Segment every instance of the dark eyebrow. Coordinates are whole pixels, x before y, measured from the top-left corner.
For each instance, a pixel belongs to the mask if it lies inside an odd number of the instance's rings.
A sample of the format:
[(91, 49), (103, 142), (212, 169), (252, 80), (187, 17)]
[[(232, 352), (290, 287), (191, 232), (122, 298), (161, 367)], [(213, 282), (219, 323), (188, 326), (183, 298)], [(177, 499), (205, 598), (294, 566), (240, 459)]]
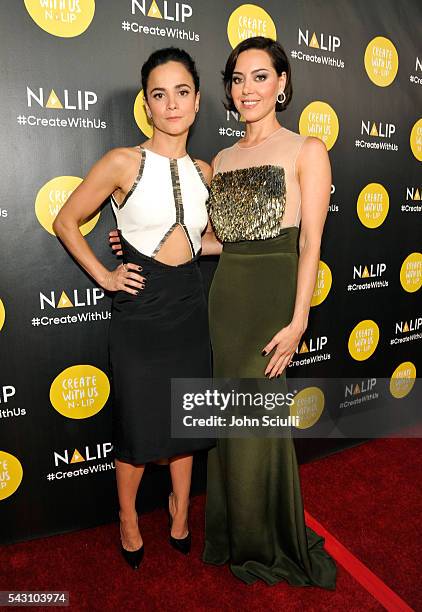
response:
[[(265, 71), (269, 71), (269, 69), (263, 68), (259, 68), (261, 69), (256, 69), (252, 71), (252, 75), (253, 74), (257, 72)], [(243, 73), (242, 73), (238, 71), (234, 71), (233, 74), (233, 75), (237, 74), (238, 75), (242, 75), (243, 77)]]
[[(175, 86), (176, 89), (180, 89), (184, 87), (191, 89), (191, 86), (188, 84), (180, 84)], [(157, 87), (151, 90), (151, 94), (156, 91), (163, 92), (167, 90), (164, 88)]]

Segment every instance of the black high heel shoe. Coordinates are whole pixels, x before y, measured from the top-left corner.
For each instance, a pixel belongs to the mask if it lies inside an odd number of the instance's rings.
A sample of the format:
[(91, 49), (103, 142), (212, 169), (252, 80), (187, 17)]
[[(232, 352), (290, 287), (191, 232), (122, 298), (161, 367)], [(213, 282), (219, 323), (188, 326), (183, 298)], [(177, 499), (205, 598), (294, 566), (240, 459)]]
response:
[[(121, 552), (123, 557), (126, 561), (134, 570), (139, 568), (144, 556), (144, 544), (138, 549), (134, 551), (129, 551), (124, 548), (121, 542)], [(121, 527), (120, 530), (121, 533)]]
[[(171, 534), (171, 530), (173, 518), (168, 507), (167, 506), (167, 511), (168, 515), (170, 532), (169, 541), (172, 547), (179, 552), (186, 555), (190, 552), (191, 548), (191, 540), (192, 540), (190, 531), (184, 538), (174, 538)], [(174, 494), (171, 492), (170, 497)]]
[(138, 569), (142, 561), (144, 554), (144, 544), (138, 549), (134, 551), (129, 551), (123, 548), (123, 545), (121, 545), (121, 552), (123, 556), (126, 561), (134, 570)]

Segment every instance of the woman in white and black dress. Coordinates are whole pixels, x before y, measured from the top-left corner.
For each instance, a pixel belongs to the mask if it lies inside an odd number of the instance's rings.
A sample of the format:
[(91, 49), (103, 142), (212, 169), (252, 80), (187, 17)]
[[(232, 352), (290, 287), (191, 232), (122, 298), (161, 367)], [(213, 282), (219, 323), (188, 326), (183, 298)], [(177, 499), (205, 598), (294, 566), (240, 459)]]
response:
[[(170, 432), (170, 378), (175, 377), (210, 377), (210, 351), (206, 300), (197, 261), (200, 254), (218, 252), (221, 247), (210, 232), (203, 232), (207, 226), (206, 202), (211, 169), (205, 162), (191, 159), (186, 152), (187, 135), (199, 108), (199, 79), (193, 59), (181, 49), (169, 48), (155, 51), (142, 66), (142, 81), (146, 109), (154, 128), (152, 138), (140, 146), (113, 149), (95, 164), (79, 187), (72, 194), (56, 218), (54, 230), (77, 261), (103, 288), (114, 293), (110, 335), (110, 353), (113, 395), (113, 425), (122, 548), (123, 556), (133, 568), (139, 567), (144, 551), (135, 504), (137, 491), (147, 462), (169, 458), (173, 490), (168, 499), (171, 522), (170, 543), (181, 553), (189, 553), (191, 538), (187, 522), (193, 451), (209, 447), (209, 440), (172, 438)], [(80, 223), (94, 213), (109, 195), (117, 220), (124, 262), (111, 272), (97, 259), (79, 230)]]

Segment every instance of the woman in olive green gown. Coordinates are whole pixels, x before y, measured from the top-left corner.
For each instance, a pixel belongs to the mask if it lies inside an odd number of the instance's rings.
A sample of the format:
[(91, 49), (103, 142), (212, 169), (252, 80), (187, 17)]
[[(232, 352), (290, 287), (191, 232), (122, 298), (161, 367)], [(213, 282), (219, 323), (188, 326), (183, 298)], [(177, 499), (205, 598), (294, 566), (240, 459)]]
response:
[[(280, 126), (274, 112), (284, 109), (290, 100), (292, 92), (288, 59), (280, 45), (270, 39), (256, 37), (244, 41), (234, 49), (227, 62), (224, 79), (229, 109), (239, 111), (246, 121), (246, 135), (240, 142), (219, 152), (213, 163), (214, 172), (209, 201), (209, 214), (216, 236), (224, 245), (210, 291), (209, 313), (215, 378), (247, 378), (280, 377), (281, 391), (286, 387), (285, 370), (307, 325), (311, 299), (318, 269), (320, 241), (327, 212), (331, 182), (330, 166), (325, 146), (319, 139), (303, 137)], [(221, 438), (209, 454), (206, 517), (206, 543), (202, 560), (213, 565), (229, 562), (234, 574), (246, 583), (252, 583), (259, 579), (273, 585), (283, 579), (293, 585), (335, 588), (336, 566), (323, 547), (324, 540), (305, 526), (299, 475), (294, 445), (291, 438)]]

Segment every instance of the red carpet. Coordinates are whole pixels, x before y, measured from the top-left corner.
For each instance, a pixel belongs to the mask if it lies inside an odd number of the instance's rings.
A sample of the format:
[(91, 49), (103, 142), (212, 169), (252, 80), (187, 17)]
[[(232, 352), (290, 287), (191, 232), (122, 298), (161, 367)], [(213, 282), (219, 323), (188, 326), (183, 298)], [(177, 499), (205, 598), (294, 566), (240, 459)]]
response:
[[(70, 610), (139, 610), (144, 611), (215, 610), (272, 611), (381, 610), (385, 609), (339, 564), (337, 591), (330, 592), (317, 588), (295, 588), (282, 583), (272, 588), (258, 582), (248, 587), (233, 577), (228, 567), (205, 566), (200, 559), (203, 541), (203, 496), (192, 500), (191, 521), (194, 543), (190, 557), (186, 559), (171, 549), (167, 541), (165, 512), (160, 510), (141, 517), (141, 526), (145, 544), (145, 558), (140, 570), (134, 573), (119, 557), (117, 524), (10, 546), (2, 548), (0, 572), (0, 590), (66, 590), (70, 592)], [(421, 504), (420, 481), (420, 440), (394, 440), (374, 441), (301, 467), (306, 509), (320, 524), (415, 610), (422, 609), (422, 599), (418, 590)]]
[(303, 496), (306, 510), (351, 552), (415, 610), (422, 609), (422, 597), (419, 584), (420, 566), (422, 499), (421, 485), (422, 465), (422, 439), (382, 439), (373, 441), (301, 467)]

